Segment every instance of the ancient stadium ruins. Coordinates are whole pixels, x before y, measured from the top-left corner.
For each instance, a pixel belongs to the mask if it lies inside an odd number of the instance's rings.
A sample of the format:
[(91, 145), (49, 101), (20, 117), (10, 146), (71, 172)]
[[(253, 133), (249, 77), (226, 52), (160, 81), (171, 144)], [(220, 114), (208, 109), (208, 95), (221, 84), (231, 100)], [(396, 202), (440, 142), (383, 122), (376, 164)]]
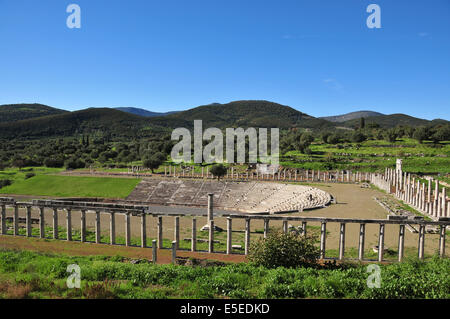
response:
[(141, 181), (128, 197), (127, 201), (132, 201), (157, 205), (177, 205), (197, 207), (207, 206), (208, 193), (214, 194), (214, 207), (221, 209), (250, 213), (256, 213), (267, 212), (272, 213), (292, 211), (301, 211), (324, 207), (331, 203), (333, 196), (322, 190), (308, 186), (281, 183), (252, 181), (248, 182), (219, 181), (215, 180), (163, 179), (154, 179), (148, 178)]

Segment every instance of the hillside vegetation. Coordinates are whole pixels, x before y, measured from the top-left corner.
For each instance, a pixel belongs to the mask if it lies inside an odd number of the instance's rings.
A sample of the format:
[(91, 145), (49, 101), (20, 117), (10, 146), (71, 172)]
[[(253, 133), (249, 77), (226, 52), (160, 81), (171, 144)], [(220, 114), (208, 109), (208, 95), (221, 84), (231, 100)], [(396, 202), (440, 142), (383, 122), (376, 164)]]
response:
[(324, 120), (316, 118), (296, 110), (288, 106), (266, 101), (247, 100), (249, 101), (238, 101), (222, 104), (217, 103), (201, 106), (185, 111), (169, 115), (162, 118), (161, 117), (150, 119), (154, 123), (161, 124), (166, 121), (173, 121), (181, 124), (193, 126), (193, 120), (203, 120), (204, 127), (215, 127), (219, 128), (234, 127), (264, 127), (271, 128), (271, 127), (286, 128), (297, 127), (310, 128), (333, 127), (333, 124)]
[(68, 113), (67, 111), (40, 104), (15, 104), (11, 105), (0, 105), (0, 123), (5, 123), (34, 118), (45, 116), (60, 114)]

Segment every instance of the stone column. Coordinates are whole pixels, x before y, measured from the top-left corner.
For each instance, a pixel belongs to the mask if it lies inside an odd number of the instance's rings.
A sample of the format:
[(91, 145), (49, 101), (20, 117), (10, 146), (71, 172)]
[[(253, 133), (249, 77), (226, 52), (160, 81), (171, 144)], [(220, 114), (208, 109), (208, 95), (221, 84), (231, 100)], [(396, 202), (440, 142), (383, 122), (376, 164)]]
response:
[(157, 262), (157, 240), (152, 240), (152, 262), (155, 263)]
[(214, 220), (210, 220), (209, 223), (209, 244), (208, 251), (209, 253), (213, 253), (214, 251)]
[(67, 241), (71, 241), (72, 239), (72, 225), (71, 210), (72, 209), (68, 208), (66, 210), (66, 221)]
[(176, 249), (179, 249), (180, 234), (180, 230), (179, 223), (180, 219), (179, 216), (175, 216), (174, 219), (174, 241), (176, 241)]
[(172, 252), (172, 264), (175, 264), (176, 262), (176, 249), (177, 243), (174, 241), (172, 241), (172, 248), (171, 246)]
[(31, 212), (32, 208), (31, 206), (27, 206), (26, 209), (26, 236), (28, 237), (32, 237), (32, 229)]
[(431, 202), (431, 189), (432, 181), (431, 177), (428, 181), (427, 197), (427, 201), (430, 202)]
[(378, 261), (382, 263), (384, 251), (384, 238), (385, 228), (385, 224), (380, 224), (379, 236), (378, 249)]
[(435, 184), (434, 199), (437, 200), (438, 200), (439, 196), (439, 180), (437, 179), (435, 180)]
[(264, 238), (268, 238), (267, 237), (269, 230), (269, 220), (270, 219), (266, 218), (264, 220)]
[(245, 223), (245, 255), (248, 255), (249, 250), (250, 246), (250, 218), (246, 218)]
[(445, 244), (446, 226), (444, 225), (440, 225), (440, 229), (439, 248), (439, 254), (441, 258), (444, 258), (445, 256)]
[(321, 228), (320, 245), (320, 259), (324, 259), (325, 258), (326, 240), (326, 222), (322, 222), (321, 224)]
[(442, 201), (441, 205), (442, 209), (441, 212), (441, 216), (445, 216), (446, 214), (446, 189), (444, 186), (442, 189)]
[(362, 261), (364, 257), (364, 253), (365, 235), (365, 224), (360, 224), (359, 241), (358, 254), (358, 258), (361, 262)]
[(130, 224), (130, 220), (131, 216), (130, 213), (126, 213), (124, 214), (125, 220), (125, 244), (126, 246), (130, 246), (131, 242), (131, 237)]
[(339, 248), (339, 260), (343, 260), (345, 251), (345, 223), (341, 223), (340, 226), (340, 231)]
[(192, 228), (191, 245), (191, 251), (196, 251), (197, 235), (196, 219), (195, 216), (192, 220)]
[(227, 247), (226, 252), (227, 254), (231, 254), (232, 252), (232, 219), (231, 217), (227, 217)]
[(100, 211), (95, 211), (95, 241), (96, 243), (100, 243), (101, 241), (101, 228), (100, 219), (101, 215)]
[[(40, 238), (45, 238), (45, 220), (44, 211), (44, 207), (39, 207), (39, 224), (40, 234)], [(16, 231), (15, 229), (15, 233), (16, 235)], [(17, 207), (18, 206), (14, 207), (17, 208)]]
[(53, 237), (54, 239), (58, 239), (58, 210), (57, 208), (53, 208)]
[(306, 236), (307, 232), (307, 223), (308, 222), (304, 221), (302, 223), (301, 229), (302, 228), (301, 234), (302, 236)]
[(86, 212), (85, 210), (81, 210), (81, 216), (80, 220), (81, 224), (80, 226), (81, 232), (81, 242), (85, 242), (86, 240)]
[[(19, 233), (19, 224), (18, 226), (19, 215), (18, 213), (19, 207), (16, 203), (14, 206), (13, 221), (13, 230), (14, 236), (17, 236)], [(41, 234), (41, 238), (44, 238), (43, 234), (42, 236)], [(43, 218), (40, 219), (43, 220)]]
[(208, 219), (207, 218), (208, 225), (210, 221), (214, 219), (213, 210), (213, 198), (214, 194), (212, 193), (208, 193), (208, 209), (207, 211)]
[(418, 254), (418, 258), (422, 260), (424, 259), (424, 254), (425, 236), (425, 225), (420, 225), (419, 230), (419, 237)]
[(115, 212), (111, 212), (110, 215), (110, 244), (113, 245), (115, 244)]
[(146, 217), (147, 217), (145, 213), (142, 213), (141, 218), (141, 246), (142, 248), (146, 248), (147, 246), (147, 241), (146, 224)]
[(3, 235), (7, 233), (6, 222), (6, 205), (2, 204), (1, 207), (0, 217), (1, 219), (1, 234)]
[(157, 231), (158, 247), (159, 249), (163, 248), (163, 221), (162, 216), (158, 216), (157, 227)]
[(285, 235), (288, 231), (288, 222), (287, 220), (283, 220), (283, 225), (282, 230), (283, 228), (283, 233), (285, 233)]
[(404, 224), (400, 224), (399, 227), (399, 234), (398, 253), (398, 260), (400, 263), (403, 259), (404, 253), (404, 246), (405, 230), (405, 226)]

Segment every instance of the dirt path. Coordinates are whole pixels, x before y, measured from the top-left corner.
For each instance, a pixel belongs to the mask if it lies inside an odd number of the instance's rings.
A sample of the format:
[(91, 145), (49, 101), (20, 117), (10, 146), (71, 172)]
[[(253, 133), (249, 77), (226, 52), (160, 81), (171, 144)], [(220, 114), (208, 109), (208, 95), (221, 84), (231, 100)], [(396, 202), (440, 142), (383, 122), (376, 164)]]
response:
[[(29, 250), (33, 251), (59, 253), (74, 256), (101, 255), (108, 256), (121, 256), (131, 258), (152, 260), (152, 248), (129, 247), (117, 245), (98, 244), (92, 243), (70, 242), (44, 239), (8, 236), (0, 236), (0, 248), (7, 249)], [(193, 252), (177, 250), (177, 256), (182, 257), (191, 257), (199, 259), (212, 260), (226, 262), (241, 262), (245, 261), (245, 256), (233, 254), (232, 255), (218, 254), (212, 254), (204, 252)], [(158, 264), (166, 264), (171, 263), (171, 249), (158, 249), (157, 253), (158, 257)]]

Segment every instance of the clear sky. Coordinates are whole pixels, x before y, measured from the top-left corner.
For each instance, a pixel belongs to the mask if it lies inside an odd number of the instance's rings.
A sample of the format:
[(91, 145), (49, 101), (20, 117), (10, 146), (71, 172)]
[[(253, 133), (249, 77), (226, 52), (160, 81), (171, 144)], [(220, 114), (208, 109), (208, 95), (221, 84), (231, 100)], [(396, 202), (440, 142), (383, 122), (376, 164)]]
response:
[[(429, 119), (438, 118), (450, 119), (450, 0), (415, 1), (411, 0), (317, 0), (313, 1), (215, 0), (70, 0), (0, 0), (0, 104), (38, 102), (70, 111), (90, 107), (138, 107), (160, 112), (185, 109), (215, 102), (223, 103), (245, 99), (264, 99), (287, 105), (314, 116), (334, 115), (359, 110), (371, 110), (389, 114), (402, 113)], [(377, 3), (381, 9), (381, 29), (369, 29), (366, 25), (367, 5)], [(81, 6), (81, 29), (68, 29), (66, 8), (71, 2)]]

